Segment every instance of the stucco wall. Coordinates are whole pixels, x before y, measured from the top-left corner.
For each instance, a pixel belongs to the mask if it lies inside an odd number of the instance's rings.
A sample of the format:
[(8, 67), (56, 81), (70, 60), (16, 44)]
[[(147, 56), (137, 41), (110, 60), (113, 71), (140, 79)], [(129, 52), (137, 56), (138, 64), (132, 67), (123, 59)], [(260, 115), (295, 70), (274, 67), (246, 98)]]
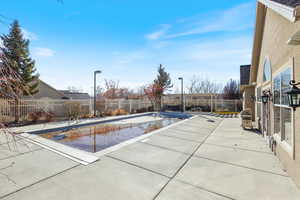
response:
[[(261, 53), (260, 57), (259, 64), (257, 79), (257, 85), (264, 87), (269, 85), (272, 86), (271, 82), (267, 83), (263, 83), (263, 66), (266, 58), (269, 58), (271, 63), (272, 69), (272, 74), (284, 67), (286, 63), (291, 63), (294, 58), (294, 71), (296, 81), (300, 81), (300, 46), (291, 46), (286, 43), (292, 35), (296, 32), (300, 30), (300, 22), (293, 23), (289, 21), (280, 15), (276, 13), (270, 9), (267, 9), (266, 20), (263, 37)], [(277, 153), (279, 158), (288, 172), (298, 185), (300, 186), (300, 122), (300, 109), (299, 107), (295, 113), (295, 121), (294, 125), (295, 133), (295, 160), (283, 149), (281, 145), (277, 145)], [(271, 133), (273, 133), (274, 126), (273, 115), (273, 105), (271, 105)]]

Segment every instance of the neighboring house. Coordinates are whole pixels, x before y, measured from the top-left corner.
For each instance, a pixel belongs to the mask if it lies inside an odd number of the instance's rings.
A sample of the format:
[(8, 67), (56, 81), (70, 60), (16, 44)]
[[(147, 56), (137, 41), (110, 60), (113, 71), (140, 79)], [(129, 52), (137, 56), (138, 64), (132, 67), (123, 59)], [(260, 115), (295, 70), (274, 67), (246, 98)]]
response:
[(31, 99), (29, 98), (36, 99), (41, 99), (45, 98), (52, 99), (64, 99), (66, 98), (64, 94), (61, 92), (57, 90), (43, 81), (41, 80), (39, 80), (38, 93), (35, 94), (31, 96), (27, 96), (23, 98), (26, 99)]
[[(257, 8), (255, 32), (250, 73), (250, 79), (249, 83), (243, 90), (248, 100), (250, 96), (255, 96), (257, 100), (250, 103), (245, 103), (245, 108), (253, 109), (255, 125), (259, 128), (270, 145), (283, 164), (289, 175), (294, 179), (298, 186), (300, 185), (300, 107), (295, 112), (289, 107), (287, 95), (285, 94), (286, 90), (290, 88), (289, 81), (293, 79), (300, 81), (300, 0), (258, 0)], [(265, 94), (269, 96), (267, 103), (262, 103), (262, 96)]]
[(72, 92), (68, 90), (59, 90), (59, 92), (60, 92), (64, 95), (66, 99), (75, 100), (84, 100), (89, 99), (91, 98), (89, 94), (88, 93), (76, 92)]

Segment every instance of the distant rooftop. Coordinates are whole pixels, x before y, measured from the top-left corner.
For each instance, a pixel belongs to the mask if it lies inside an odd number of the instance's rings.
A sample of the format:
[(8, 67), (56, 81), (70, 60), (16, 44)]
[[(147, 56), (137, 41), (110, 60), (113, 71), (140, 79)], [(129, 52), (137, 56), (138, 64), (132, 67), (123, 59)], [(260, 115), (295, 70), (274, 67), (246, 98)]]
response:
[(300, 6), (300, 1), (298, 0), (270, 0), (290, 7), (295, 7)]
[(89, 99), (90, 97), (88, 93), (74, 92), (72, 92), (68, 90), (60, 90), (58, 91), (62, 92), (65, 96), (66, 97), (70, 99)]

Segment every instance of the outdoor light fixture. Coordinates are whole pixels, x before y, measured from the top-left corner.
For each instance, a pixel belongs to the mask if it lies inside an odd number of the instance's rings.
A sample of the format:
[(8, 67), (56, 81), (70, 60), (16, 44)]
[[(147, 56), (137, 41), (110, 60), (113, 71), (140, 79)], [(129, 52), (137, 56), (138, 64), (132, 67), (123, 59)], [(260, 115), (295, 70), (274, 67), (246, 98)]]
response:
[(268, 103), (269, 99), (268, 91), (263, 91), (263, 96), (262, 94), (261, 99), (264, 104)]
[(295, 79), (294, 80), (290, 81), (290, 85), (293, 87), (285, 93), (288, 95), (289, 102), (289, 106), (293, 108), (294, 110), (295, 111), (298, 106), (299, 108), (300, 104), (300, 89), (296, 86), (299, 85), (300, 85), (300, 82), (296, 83)]

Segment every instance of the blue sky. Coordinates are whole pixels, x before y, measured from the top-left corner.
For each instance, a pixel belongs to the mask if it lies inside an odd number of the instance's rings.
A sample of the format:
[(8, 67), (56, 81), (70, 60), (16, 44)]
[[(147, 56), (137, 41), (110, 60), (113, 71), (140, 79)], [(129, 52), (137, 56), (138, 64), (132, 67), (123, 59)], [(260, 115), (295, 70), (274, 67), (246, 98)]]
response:
[[(177, 77), (183, 76), (186, 81), (194, 76), (210, 79), (222, 83), (231, 78), (239, 79), (239, 65), (250, 63), (255, 13), (255, 0), (223, 0), (211, 1), (189, 0), (185, 1), (173, 0), (153, 0), (149, 1), (133, 0), (91, 0), (87, 1), (81, 0), (64, 0), (63, 4), (58, 3), (54, 0), (30, 0), (22, 1), (13, 0), (2, 2), (0, 12), (5, 18), (0, 18), (4, 23), (0, 23), (0, 33), (7, 33), (8, 25), (12, 19), (18, 19), (23, 29), (24, 35), (31, 40), (30, 48), (33, 57), (36, 61), (36, 66), (43, 80), (58, 89), (64, 89), (71, 85), (88, 92), (93, 84), (93, 70), (100, 69), (104, 72), (99, 78), (111, 79), (120, 81), (120, 85), (135, 88), (149, 83), (155, 78), (158, 65), (163, 64), (171, 75), (176, 89), (179, 84)], [(103, 85), (103, 80), (98, 82)]]

